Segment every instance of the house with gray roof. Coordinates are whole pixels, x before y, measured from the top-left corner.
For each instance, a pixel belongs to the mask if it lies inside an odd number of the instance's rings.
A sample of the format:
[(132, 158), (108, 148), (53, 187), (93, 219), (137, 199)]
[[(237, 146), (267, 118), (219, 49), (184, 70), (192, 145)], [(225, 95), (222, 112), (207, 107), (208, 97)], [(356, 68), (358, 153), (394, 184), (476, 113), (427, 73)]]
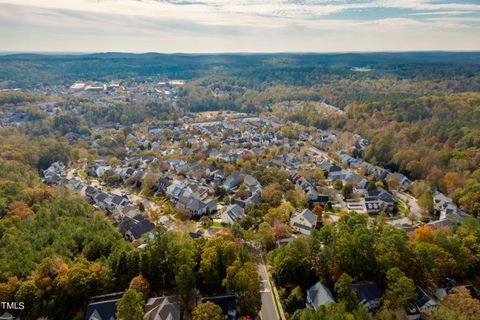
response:
[(180, 298), (177, 296), (165, 296), (161, 297), (149, 298), (145, 305), (145, 311), (144, 315), (143, 320), (181, 320), (181, 307)]
[(330, 290), (324, 285), (320, 282), (318, 282), (310, 288), (306, 293), (306, 307), (312, 309), (316, 309), (322, 305), (326, 305), (330, 303), (335, 303), (335, 301)]
[(235, 171), (227, 177), (223, 185), (224, 188), (228, 191), (233, 189), (237, 187), (242, 183), (244, 179), (244, 175), (241, 173), (237, 171)]
[(290, 219), (290, 226), (297, 232), (307, 236), (311, 235), (311, 231), (315, 229), (317, 224), (317, 217), (312, 211), (308, 209), (304, 209), (303, 211), (293, 214)]
[(239, 222), (245, 215), (245, 211), (242, 207), (237, 204), (233, 204), (228, 206), (222, 214), (221, 213), (222, 222), (226, 224), (233, 224)]

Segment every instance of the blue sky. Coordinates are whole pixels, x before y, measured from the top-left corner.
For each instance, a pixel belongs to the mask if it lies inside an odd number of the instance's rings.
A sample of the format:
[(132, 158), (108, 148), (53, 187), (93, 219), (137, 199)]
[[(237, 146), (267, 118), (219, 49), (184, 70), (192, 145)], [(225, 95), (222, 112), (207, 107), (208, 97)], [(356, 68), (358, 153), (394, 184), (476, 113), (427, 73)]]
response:
[(480, 0), (268, 0), (58, 0), (0, 0), (0, 51), (23, 51), (86, 52), (109, 51), (140, 52), (304, 52), (363, 51), (450, 50), (480, 50)]

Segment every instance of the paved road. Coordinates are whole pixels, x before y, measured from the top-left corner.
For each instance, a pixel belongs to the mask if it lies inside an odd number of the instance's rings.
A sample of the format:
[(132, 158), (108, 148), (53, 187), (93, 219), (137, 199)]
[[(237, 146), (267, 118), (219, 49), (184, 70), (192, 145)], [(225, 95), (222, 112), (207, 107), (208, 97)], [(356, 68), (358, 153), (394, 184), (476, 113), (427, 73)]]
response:
[(261, 289), (262, 307), (260, 313), (260, 318), (263, 320), (280, 320), (275, 305), (272, 289), (268, 280), (268, 274), (265, 265), (262, 263), (258, 265), (258, 273), (260, 277), (261, 281)]

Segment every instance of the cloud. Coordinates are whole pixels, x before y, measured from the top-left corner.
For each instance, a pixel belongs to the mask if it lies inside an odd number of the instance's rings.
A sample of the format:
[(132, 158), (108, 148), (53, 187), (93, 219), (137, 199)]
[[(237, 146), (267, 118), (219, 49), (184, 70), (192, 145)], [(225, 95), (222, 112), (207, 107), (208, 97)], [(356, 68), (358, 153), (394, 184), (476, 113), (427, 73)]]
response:
[(54, 51), (74, 50), (79, 51), (113, 50), (126, 51), (189, 51), (215, 52), (220, 51), (300, 51), (373, 50), (480, 49), (479, 21), (480, 5), (458, 0), (452, 2), (427, 0), (226, 0), (51, 0), (22, 0), (20, 5), (18, 0), (0, 0), (0, 50), (44, 49), (49, 47)]

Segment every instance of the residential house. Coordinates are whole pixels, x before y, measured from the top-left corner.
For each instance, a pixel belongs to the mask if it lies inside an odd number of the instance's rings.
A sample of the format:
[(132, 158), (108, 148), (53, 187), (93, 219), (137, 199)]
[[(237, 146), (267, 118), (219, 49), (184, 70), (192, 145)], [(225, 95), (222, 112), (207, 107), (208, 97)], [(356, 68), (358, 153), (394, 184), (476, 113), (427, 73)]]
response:
[(349, 179), (353, 174), (345, 170), (342, 169), (338, 171), (329, 172), (328, 175), (328, 179), (331, 181), (343, 180), (342, 181), (343, 184), (343, 181)]
[(417, 299), (408, 301), (406, 306), (407, 316), (408, 320), (415, 320), (420, 318), (421, 314), (433, 311), (439, 306), (422, 287), (416, 285), (415, 289)]
[(434, 208), (440, 213), (440, 220), (445, 220), (448, 216), (459, 220), (460, 220), (470, 216), (458, 208), (458, 206), (454, 203), (452, 199), (437, 191), (436, 191), (433, 197)]
[(329, 202), (329, 196), (327, 195), (322, 195), (320, 194), (312, 188), (311, 190), (310, 188), (306, 194), (306, 199), (308, 203), (310, 208), (312, 208), (318, 205), (319, 205), (323, 207)]
[(373, 174), (377, 179), (382, 180), (386, 178), (390, 172), (388, 170), (378, 166), (375, 166), (373, 169)]
[(228, 191), (229, 191), (237, 187), (243, 182), (244, 178), (244, 174), (240, 173), (242, 172), (235, 171), (227, 177), (223, 185), (224, 188)]
[(237, 204), (231, 204), (233, 205), (229, 205), (221, 215), (222, 222), (226, 224), (231, 224), (238, 223), (245, 215), (245, 211), (242, 207)]
[(98, 177), (102, 177), (105, 173), (106, 171), (111, 170), (112, 170), (112, 167), (109, 165), (103, 165), (96, 167), (95, 172), (95, 176)]
[(395, 201), (393, 195), (389, 192), (382, 188), (378, 188), (371, 190), (367, 191), (367, 197), (378, 200), (381, 202), (383, 212), (384, 211), (392, 211), (395, 207)]
[(166, 191), (166, 195), (167, 195), (171, 198), (172, 202), (176, 203), (181, 197), (188, 197), (192, 195), (193, 194), (193, 190), (188, 186), (187, 186), (185, 182), (178, 180), (173, 180), (173, 182), (167, 187)]
[(277, 246), (278, 247), (286, 245), (292, 241), (296, 239), (292, 237), (290, 237), (288, 238), (281, 239), (276, 242)]
[(379, 200), (373, 197), (367, 197), (365, 198), (364, 199), (364, 211), (369, 214), (375, 214), (381, 211), (381, 204)]
[(130, 201), (129, 202), (128, 198), (123, 197), (113, 194), (107, 199), (108, 208), (107, 206), (108, 211), (113, 212), (117, 211), (121, 211), (123, 207), (127, 205)]
[(344, 150), (340, 150), (337, 154), (339, 158), (340, 161), (344, 164), (352, 168), (359, 168), (362, 163), (362, 161), (351, 156)]
[(145, 305), (143, 320), (181, 320), (181, 304), (179, 296), (164, 296), (162, 297), (157, 297), (148, 299)]
[(123, 217), (122, 220), (118, 226), (119, 231), (124, 237), (126, 239), (130, 241), (139, 240), (142, 236), (144, 234), (151, 231), (155, 228), (155, 225), (149, 221), (143, 218), (142, 216), (138, 215), (133, 218), (127, 217)]
[(206, 202), (204, 202), (194, 195), (187, 196), (181, 196), (176, 205), (177, 208), (182, 208), (190, 211), (194, 217), (203, 216), (201, 215), (210, 214), (216, 211), (216, 201), (211, 199)]
[(330, 290), (324, 285), (320, 282), (315, 283), (306, 293), (306, 304), (307, 308), (313, 309), (317, 309), (318, 307), (326, 305), (330, 303), (335, 303), (335, 301)]
[(312, 211), (308, 209), (304, 209), (303, 211), (293, 214), (290, 219), (290, 225), (295, 231), (307, 236), (311, 235), (311, 231), (315, 229), (317, 225), (317, 217)]
[(254, 177), (250, 175), (245, 175), (243, 182), (244, 184), (252, 193), (260, 188), (261, 188), (261, 186), (258, 180)]
[(113, 299), (111, 300), (96, 302), (88, 304), (86, 311), (86, 315), (85, 320), (116, 320), (116, 307), (119, 299)]
[(155, 190), (162, 193), (166, 193), (167, 189), (171, 182), (171, 178), (168, 176), (162, 176), (164, 177), (160, 177), (158, 181), (156, 182), (155, 186)]
[(345, 185), (350, 185), (355, 186), (366, 179), (363, 177), (359, 175), (351, 173), (351, 174), (345, 176), (343, 180), (342, 178), (342, 184)]
[(366, 189), (368, 185), (368, 180), (364, 178), (363, 179), (358, 182), (358, 183), (354, 185), (353, 190), (354, 192), (359, 194), (365, 196), (367, 195), (367, 191)]
[(351, 285), (355, 292), (356, 292), (357, 300), (360, 304), (364, 305), (368, 311), (372, 312), (380, 308), (381, 300), (381, 291), (375, 283), (367, 281), (356, 283)]
[(403, 190), (407, 188), (411, 183), (412, 185), (412, 181), (402, 174), (397, 172), (391, 174), (386, 178), (391, 179), (392, 179), (398, 187), (396, 187), (400, 190)]
[(96, 194), (94, 200), (93, 198), (93, 203), (101, 210), (107, 210), (108, 206), (108, 204), (109, 194), (106, 193), (102, 191), (101, 191)]

